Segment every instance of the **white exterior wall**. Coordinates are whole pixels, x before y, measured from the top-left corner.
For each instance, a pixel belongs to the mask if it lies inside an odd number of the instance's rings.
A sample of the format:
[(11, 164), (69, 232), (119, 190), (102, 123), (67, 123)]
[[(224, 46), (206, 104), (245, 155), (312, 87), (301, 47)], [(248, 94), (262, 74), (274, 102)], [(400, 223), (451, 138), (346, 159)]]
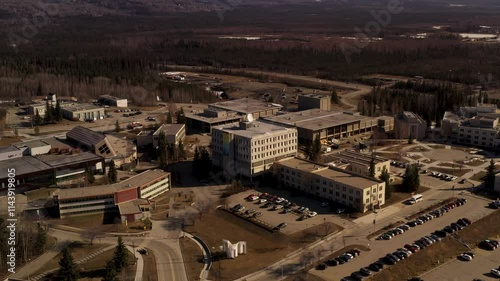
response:
[(170, 189), (170, 181), (168, 176), (160, 181), (153, 184), (145, 188), (141, 188), (140, 191), (140, 198), (147, 199), (151, 199), (156, 197), (162, 194)]

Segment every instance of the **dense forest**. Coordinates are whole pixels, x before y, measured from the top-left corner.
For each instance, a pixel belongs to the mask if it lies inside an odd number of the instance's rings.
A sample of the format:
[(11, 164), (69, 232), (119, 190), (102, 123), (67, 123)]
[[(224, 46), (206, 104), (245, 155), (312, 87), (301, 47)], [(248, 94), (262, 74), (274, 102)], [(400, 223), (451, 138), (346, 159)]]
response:
[(434, 120), (438, 127), (445, 111), (450, 110), (455, 110), (460, 106), (473, 106), (477, 105), (478, 101), (484, 100), (485, 96), (475, 91), (471, 87), (455, 85), (451, 83), (439, 82), (417, 82), (410, 81), (406, 82), (399, 82), (388, 88), (376, 87), (370, 96), (360, 102), (358, 106), (362, 114), (373, 116), (378, 116), (386, 114), (397, 114), (403, 111), (412, 111), (420, 115), (427, 123), (429, 127)]

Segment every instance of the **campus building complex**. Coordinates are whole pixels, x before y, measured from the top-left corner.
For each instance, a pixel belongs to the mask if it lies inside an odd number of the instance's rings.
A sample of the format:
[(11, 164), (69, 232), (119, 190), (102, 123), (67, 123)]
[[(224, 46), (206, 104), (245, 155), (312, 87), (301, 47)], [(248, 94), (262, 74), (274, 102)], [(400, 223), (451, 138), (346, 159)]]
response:
[(355, 209), (359, 212), (365, 212), (369, 210), (378, 209), (385, 204), (385, 182), (363, 176), (344, 170), (315, 163), (305, 160), (297, 158), (288, 158), (277, 162), (277, 175), (282, 185), (289, 188), (295, 189), (332, 201), (337, 202)]
[(443, 135), (458, 143), (463, 144), (480, 147), (495, 148), (500, 148), (500, 128), (499, 123), (500, 117), (500, 113), (496, 107), (496, 105), (480, 105), (476, 107), (462, 107), (456, 112), (445, 112), (441, 126)]
[(222, 171), (231, 178), (237, 175), (241, 175), (250, 178), (269, 170), (273, 163), (278, 160), (288, 157), (297, 155), (297, 129), (256, 121), (246, 122), (240, 122), (239, 125), (233, 125), (217, 127), (212, 130), (212, 161), (214, 166), (221, 168)]
[(163, 124), (156, 130), (146, 130), (139, 132), (136, 138), (137, 144), (140, 147), (152, 145), (153, 149), (154, 148), (158, 147), (159, 136), (162, 131), (165, 135), (167, 144), (173, 144), (178, 145), (182, 140), (183, 142), (186, 135), (186, 128), (185, 124)]

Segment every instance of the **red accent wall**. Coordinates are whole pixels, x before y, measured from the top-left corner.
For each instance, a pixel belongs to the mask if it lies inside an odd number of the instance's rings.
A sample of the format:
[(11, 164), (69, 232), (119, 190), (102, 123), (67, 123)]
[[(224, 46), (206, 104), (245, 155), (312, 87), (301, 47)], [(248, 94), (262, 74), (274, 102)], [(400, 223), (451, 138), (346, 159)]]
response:
[(115, 193), (115, 204), (116, 204), (133, 200), (138, 199), (138, 189), (136, 188), (130, 188), (132, 189), (123, 190)]

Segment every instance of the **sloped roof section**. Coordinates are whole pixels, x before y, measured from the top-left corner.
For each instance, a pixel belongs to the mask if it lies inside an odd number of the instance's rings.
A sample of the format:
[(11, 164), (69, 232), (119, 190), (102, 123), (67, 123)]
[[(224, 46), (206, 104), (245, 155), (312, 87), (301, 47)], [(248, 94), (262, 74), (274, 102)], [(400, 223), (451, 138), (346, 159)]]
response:
[(83, 144), (88, 146), (93, 147), (102, 141), (105, 137), (105, 135), (101, 133), (95, 132), (89, 129), (85, 128), (81, 126), (77, 126), (67, 132), (67, 138), (77, 141)]

